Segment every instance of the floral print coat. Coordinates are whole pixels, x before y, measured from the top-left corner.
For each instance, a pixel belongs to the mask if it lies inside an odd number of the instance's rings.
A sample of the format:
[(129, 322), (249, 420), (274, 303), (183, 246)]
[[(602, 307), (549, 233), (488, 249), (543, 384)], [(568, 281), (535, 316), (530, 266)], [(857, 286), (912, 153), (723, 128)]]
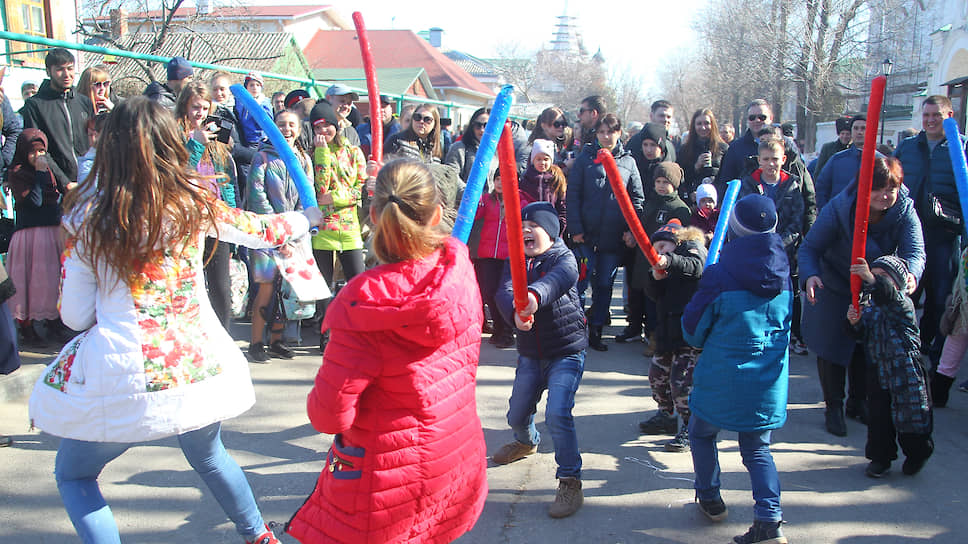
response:
[[(40, 377), (30, 399), (30, 418), (37, 427), (54, 436), (97, 442), (140, 442), (183, 433), (241, 414), (254, 404), (254, 393), (245, 357), (219, 322), (206, 295), (203, 268), (205, 235), (215, 236), (214, 230), (186, 243), (184, 249), (166, 248), (128, 285), (118, 280), (113, 270), (99, 269), (97, 282), (83, 245), (70, 239), (63, 260), (61, 291), (61, 315), (66, 326), (86, 331), (68, 343)], [(277, 247), (308, 232), (309, 223), (299, 212), (274, 215), (260, 215), (231, 208), (221, 201), (215, 202), (218, 239), (254, 248)], [(81, 222), (67, 220), (64, 225), (72, 233)]]
[(332, 144), (328, 146), (317, 146), (314, 151), (314, 182), (318, 201), (323, 194), (330, 193), (334, 202), (330, 205), (319, 205), (325, 217), (319, 232), (312, 240), (314, 249), (321, 250), (343, 251), (363, 248), (363, 244), (358, 214), (366, 175), (366, 161), (360, 148), (346, 144), (340, 146)]

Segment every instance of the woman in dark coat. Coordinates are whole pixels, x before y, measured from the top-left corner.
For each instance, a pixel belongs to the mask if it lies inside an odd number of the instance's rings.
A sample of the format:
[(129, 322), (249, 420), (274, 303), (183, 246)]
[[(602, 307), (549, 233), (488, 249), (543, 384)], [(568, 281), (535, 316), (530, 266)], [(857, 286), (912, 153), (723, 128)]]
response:
[(678, 153), (677, 161), (684, 171), (684, 180), (679, 189), (680, 198), (692, 206), (697, 205), (694, 196), (696, 190), (704, 178), (710, 177), (714, 179), (718, 173), (721, 162), (729, 146), (720, 137), (716, 119), (711, 109), (699, 109), (692, 115), (689, 132)]
[[(850, 417), (865, 418), (865, 372), (863, 351), (846, 333), (844, 316), (851, 301), (850, 278), (849, 272), (857, 195), (856, 180), (826, 205), (798, 250), (801, 283), (808, 303), (803, 306), (802, 328), (803, 340), (818, 357), (818, 369), (826, 405), (826, 426), (829, 433), (839, 436), (846, 436), (844, 389), (848, 365), (850, 369), (850, 391), (846, 409)], [(905, 261), (916, 282), (925, 268), (925, 255), (921, 227), (914, 205), (900, 176), (883, 174), (893, 172), (884, 165), (897, 159), (876, 158), (875, 165), (865, 259), (872, 261), (883, 255), (895, 255)]]
[(385, 146), (385, 154), (397, 157), (407, 157), (427, 164), (440, 163), (443, 157), (441, 137), (440, 118), (437, 108), (430, 104), (421, 104), (413, 111), (410, 126), (387, 139)]

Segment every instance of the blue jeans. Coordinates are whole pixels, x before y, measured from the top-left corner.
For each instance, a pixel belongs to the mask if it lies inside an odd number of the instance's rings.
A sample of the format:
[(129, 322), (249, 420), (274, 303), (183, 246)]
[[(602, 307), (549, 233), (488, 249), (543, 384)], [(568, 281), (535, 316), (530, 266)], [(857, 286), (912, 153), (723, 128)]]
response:
[(617, 271), (622, 261), (622, 253), (609, 253), (596, 250), (589, 244), (578, 244), (573, 251), (578, 261), (585, 259), (587, 264), (587, 270), (586, 279), (578, 281), (577, 288), (583, 309), (585, 302), (585, 292), (590, 283), (592, 290), (592, 303), (588, 325), (598, 327), (604, 326), (609, 316), (613, 285)]
[[(55, 459), (55, 473), (58, 489), (67, 512), (82, 542), (86, 544), (120, 544), (120, 537), (112, 512), (100, 492), (96, 478), (108, 463), (136, 444), (128, 443), (90, 442), (64, 438), (61, 442)], [(237, 531), (248, 541), (265, 532), (265, 525), (243, 471), (226, 451), (220, 438), (220, 422), (179, 435), (178, 440), (184, 455), (209, 488), (230, 519), (235, 523)]]
[[(780, 486), (779, 477), (770, 450), (771, 430), (757, 432), (739, 432), (739, 447), (743, 462), (749, 473), (754, 501), (754, 520), (759, 521), (775, 522), (782, 520), (782, 510), (780, 504)], [(705, 421), (693, 414), (689, 422), (689, 437), (695, 472), (695, 480), (694, 484), (699, 500), (713, 500), (720, 497), (720, 469), (716, 442), (719, 428)]]
[(534, 423), (537, 405), (544, 390), (548, 390), (545, 421), (551, 433), (555, 450), (555, 459), (558, 466), (556, 478), (571, 477), (580, 478), (582, 460), (580, 455), (572, 411), (575, 397), (583, 372), (585, 355), (583, 351), (557, 359), (536, 359), (521, 355), (518, 360), (507, 419), (517, 441), (530, 445), (537, 445), (541, 439)]

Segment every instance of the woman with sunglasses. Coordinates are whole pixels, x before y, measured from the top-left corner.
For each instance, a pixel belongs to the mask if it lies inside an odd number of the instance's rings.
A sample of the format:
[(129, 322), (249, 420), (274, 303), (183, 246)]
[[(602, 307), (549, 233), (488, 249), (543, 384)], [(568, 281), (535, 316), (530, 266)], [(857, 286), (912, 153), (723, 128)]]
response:
[(463, 133), (461, 140), (452, 144), (443, 162), (458, 169), (460, 180), (466, 183), (478, 149), (485, 126), (489, 119), (490, 108), (480, 108), (473, 113), (470, 121)]
[(110, 96), (111, 94), (111, 78), (106, 66), (102, 65), (88, 67), (83, 72), (79, 78), (75, 92), (79, 93), (90, 98), (94, 106), (95, 113), (100, 113), (112, 110), (114, 107), (114, 103)]
[(562, 109), (554, 106), (545, 109), (539, 116), (534, 129), (528, 139), (528, 148), (531, 148), (535, 140), (542, 139), (552, 141), (555, 145), (556, 156), (554, 158), (554, 163), (563, 167), (567, 158), (565, 154), (573, 147), (572, 136), (572, 130)]
[(385, 145), (386, 154), (398, 157), (407, 157), (429, 164), (442, 162), (443, 154), (439, 113), (436, 107), (430, 104), (419, 104), (412, 114), (410, 126), (387, 139)]

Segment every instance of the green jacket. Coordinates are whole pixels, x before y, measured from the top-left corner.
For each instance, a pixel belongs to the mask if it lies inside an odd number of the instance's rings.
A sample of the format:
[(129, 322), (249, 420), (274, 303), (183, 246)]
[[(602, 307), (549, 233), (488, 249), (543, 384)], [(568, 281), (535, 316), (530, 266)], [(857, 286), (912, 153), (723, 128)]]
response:
[(323, 194), (331, 194), (334, 203), (327, 205), (319, 205), (325, 217), (317, 235), (312, 238), (313, 249), (320, 250), (341, 251), (362, 249), (363, 245), (358, 215), (358, 209), (361, 204), (364, 185), (367, 178), (365, 157), (359, 148), (348, 144), (338, 145), (332, 143), (327, 146), (316, 147), (314, 151), (314, 182), (319, 202)]

